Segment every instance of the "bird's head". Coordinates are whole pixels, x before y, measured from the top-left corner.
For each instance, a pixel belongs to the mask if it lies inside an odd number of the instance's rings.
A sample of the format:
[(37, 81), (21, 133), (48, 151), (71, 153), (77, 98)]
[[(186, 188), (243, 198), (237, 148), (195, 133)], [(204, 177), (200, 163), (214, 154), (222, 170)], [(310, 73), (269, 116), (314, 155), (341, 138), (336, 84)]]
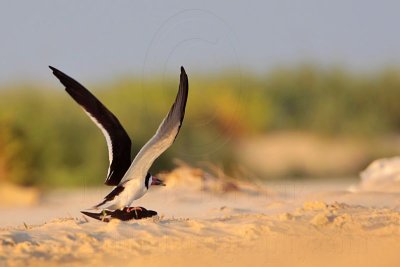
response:
[(166, 184), (161, 180), (154, 176), (149, 173), (146, 176), (145, 183), (145, 187), (146, 185), (147, 189), (151, 186), (156, 185), (166, 186)]

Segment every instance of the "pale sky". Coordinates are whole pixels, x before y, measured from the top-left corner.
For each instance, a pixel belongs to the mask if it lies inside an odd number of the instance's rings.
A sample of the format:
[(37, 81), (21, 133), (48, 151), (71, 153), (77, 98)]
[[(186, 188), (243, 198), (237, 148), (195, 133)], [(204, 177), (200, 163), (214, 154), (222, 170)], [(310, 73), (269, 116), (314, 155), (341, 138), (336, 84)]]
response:
[(213, 0), (193, 1), (183, 0), (161, 1), (76, 1), (37, 0), (33, 1), (0, 1), (0, 84), (22, 79), (45, 81), (52, 79), (46, 66), (53, 65), (76, 77), (92, 80), (107, 79), (123, 74), (141, 76), (156, 72), (179, 72), (179, 66), (183, 65), (191, 71), (211, 72), (227, 67), (262, 72), (277, 66), (287, 66), (304, 62), (312, 62), (323, 65), (340, 65), (356, 70), (367, 71), (400, 64), (400, 1), (355, 1), (347, 0), (325, 1), (321, 0), (303, 1), (217, 1)]

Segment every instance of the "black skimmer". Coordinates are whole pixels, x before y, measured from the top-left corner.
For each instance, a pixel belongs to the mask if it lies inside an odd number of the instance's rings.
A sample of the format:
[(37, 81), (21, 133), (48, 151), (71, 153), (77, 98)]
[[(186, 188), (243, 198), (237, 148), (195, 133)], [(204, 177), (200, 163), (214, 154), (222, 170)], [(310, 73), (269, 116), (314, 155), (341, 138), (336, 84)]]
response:
[(64, 85), (67, 92), (84, 110), (92, 120), (100, 129), (105, 137), (107, 143), (109, 155), (109, 167), (105, 184), (116, 187), (98, 204), (91, 209), (114, 210), (125, 210), (128, 212), (141, 208), (129, 207), (134, 200), (141, 198), (148, 190), (151, 185), (165, 185), (161, 180), (151, 175), (148, 171), (155, 160), (167, 149), (172, 145), (178, 134), (184, 118), (186, 105), (188, 94), (188, 78), (183, 67), (181, 69), (179, 89), (175, 101), (153, 137), (145, 144), (133, 160), (131, 162), (131, 141), (128, 135), (116, 117), (92, 94), (82, 85), (62, 72), (53, 67), (49, 66), (53, 73), (60, 81)]

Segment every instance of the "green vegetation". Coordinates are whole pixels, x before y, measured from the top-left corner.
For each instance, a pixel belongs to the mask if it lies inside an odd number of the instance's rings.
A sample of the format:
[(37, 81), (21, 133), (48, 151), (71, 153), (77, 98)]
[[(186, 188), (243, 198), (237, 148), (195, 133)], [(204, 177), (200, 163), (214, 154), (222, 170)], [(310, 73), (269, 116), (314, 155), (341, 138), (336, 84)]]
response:
[[(227, 166), (236, 163), (231, 149), (237, 140), (278, 130), (305, 130), (329, 136), (357, 136), (364, 137), (389, 135), (400, 132), (400, 73), (396, 70), (386, 70), (371, 75), (359, 75), (339, 69), (323, 69), (310, 66), (304, 66), (291, 69), (282, 69), (258, 76), (233, 71), (211, 76), (198, 76), (190, 73), (190, 91), (186, 116), (182, 130), (174, 146), (158, 160), (152, 172), (171, 168), (173, 158), (181, 158), (188, 162), (211, 161)], [(11, 88), (0, 87), (0, 180), (9, 180), (20, 184), (57, 185), (87, 185), (100, 184), (105, 177), (108, 163), (106, 146), (101, 133), (64, 91), (61, 84), (54, 83), (54, 88), (23, 85)], [(100, 85), (86, 83), (77, 77), (85, 85), (107, 106), (116, 114), (132, 138), (134, 154), (152, 136), (174, 99), (178, 81), (177, 77), (164, 78), (160, 76), (154, 80), (124, 79)], [(49, 72), (49, 80), (55, 79)]]

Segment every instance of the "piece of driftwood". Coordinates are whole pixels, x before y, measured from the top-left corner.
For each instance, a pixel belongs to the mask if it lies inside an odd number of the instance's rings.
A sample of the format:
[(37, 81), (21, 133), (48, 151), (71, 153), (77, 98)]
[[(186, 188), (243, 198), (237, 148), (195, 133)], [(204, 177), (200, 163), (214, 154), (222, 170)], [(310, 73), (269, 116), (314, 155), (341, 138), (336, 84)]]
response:
[(128, 212), (128, 207), (126, 207), (122, 210), (116, 210), (112, 211), (110, 210), (106, 210), (100, 211), (96, 213), (96, 212), (81, 211), (81, 213), (90, 217), (104, 222), (108, 222), (112, 219), (118, 219), (123, 221), (136, 220), (152, 217), (158, 214), (157, 213), (157, 212), (152, 210), (148, 210), (142, 207), (139, 209), (132, 210)]

